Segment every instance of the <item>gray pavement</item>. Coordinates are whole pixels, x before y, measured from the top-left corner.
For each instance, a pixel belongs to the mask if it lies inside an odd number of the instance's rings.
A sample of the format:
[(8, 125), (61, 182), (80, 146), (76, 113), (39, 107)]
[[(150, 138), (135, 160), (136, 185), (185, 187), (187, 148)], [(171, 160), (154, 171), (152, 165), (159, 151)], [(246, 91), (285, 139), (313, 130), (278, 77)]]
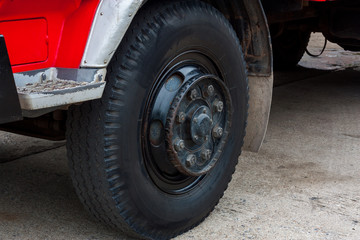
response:
[[(276, 74), (276, 84), (268, 132), (260, 153), (243, 152), (232, 181), (222, 200), (211, 215), (201, 225), (176, 239), (349, 239), (360, 240), (360, 72), (355, 65), (350, 65), (344, 60), (336, 63), (339, 68), (331, 69), (310, 63), (317, 60), (305, 56), (300, 67), (290, 72)], [(129, 239), (121, 234), (98, 223), (84, 210), (73, 189), (67, 166), (66, 152), (64, 147), (56, 143), (0, 132), (0, 159), (18, 159), (0, 165), (0, 239)], [(308, 69), (309, 64), (323, 70)], [(326, 66), (326, 55), (320, 59)]]

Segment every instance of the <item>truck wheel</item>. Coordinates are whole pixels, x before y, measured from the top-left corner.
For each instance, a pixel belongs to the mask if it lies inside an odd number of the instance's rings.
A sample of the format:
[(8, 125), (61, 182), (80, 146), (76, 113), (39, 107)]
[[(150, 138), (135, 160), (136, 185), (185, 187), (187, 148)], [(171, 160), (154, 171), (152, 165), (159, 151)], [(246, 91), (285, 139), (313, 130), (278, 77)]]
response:
[(210, 6), (199, 1), (183, 1), (149, 5), (140, 11), (108, 67), (107, 85), (102, 99), (71, 107), (68, 114), (67, 129), (67, 146), (72, 178), (79, 198), (88, 210), (97, 218), (105, 223), (137, 237), (156, 239), (168, 239), (184, 232), (199, 224), (214, 208), (222, 196), (235, 169), (243, 142), (247, 117), (248, 91), (246, 70), (241, 47), (234, 31), (229, 23), (220, 12)]
[(310, 39), (311, 31), (303, 31), (299, 29), (285, 29), (281, 34), (277, 36), (272, 38), (274, 69), (281, 70), (295, 67), (301, 59), (305, 52)]

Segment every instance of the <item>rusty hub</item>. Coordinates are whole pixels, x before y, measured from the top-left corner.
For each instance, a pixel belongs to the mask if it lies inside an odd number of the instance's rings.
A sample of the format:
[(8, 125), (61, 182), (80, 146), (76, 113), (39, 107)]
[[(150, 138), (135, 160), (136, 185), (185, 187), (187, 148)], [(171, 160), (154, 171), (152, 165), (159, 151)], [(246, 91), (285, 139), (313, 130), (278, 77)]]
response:
[[(227, 138), (230, 127), (231, 104), (230, 95), (225, 85), (218, 77), (211, 75), (199, 74), (192, 78), (182, 85), (173, 100), (167, 117), (166, 130), (166, 140), (168, 148), (168, 154), (171, 162), (181, 173), (191, 176), (199, 176), (205, 174), (211, 170), (219, 159)], [(179, 149), (178, 145), (179, 141), (184, 142), (184, 147)], [(179, 115), (184, 116), (183, 121), (177, 121)]]

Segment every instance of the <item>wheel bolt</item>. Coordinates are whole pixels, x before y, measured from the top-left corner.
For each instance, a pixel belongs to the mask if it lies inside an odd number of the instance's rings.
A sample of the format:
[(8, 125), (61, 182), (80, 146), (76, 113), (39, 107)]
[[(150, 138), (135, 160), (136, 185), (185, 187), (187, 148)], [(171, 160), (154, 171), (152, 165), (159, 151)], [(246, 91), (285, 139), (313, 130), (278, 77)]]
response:
[(188, 156), (186, 160), (186, 165), (187, 167), (191, 167), (195, 165), (196, 160), (196, 156), (192, 154), (188, 155)]
[(175, 146), (175, 150), (179, 152), (180, 151), (184, 149), (185, 148), (185, 144), (183, 140), (179, 139), (179, 141), (178, 139), (174, 145)]
[(195, 139), (197, 141), (199, 138), (196, 134), (194, 137), (194, 141)]
[(219, 138), (222, 137), (223, 133), (223, 128), (219, 127), (215, 127), (213, 130), (213, 135), (215, 138)]
[(178, 123), (184, 123), (186, 118), (186, 114), (184, 112), (180, 112), (177, 116), (176, 119)]
[(196, 89), (193, 89), (190, 93), (190, 98), (192, 101), (196, 99), (198, 97), (198, 93)]
[(209, 96), (212, 96), (213, 95), (215, 90), (213, 86), (214, 85), (209, 85), (207, 89), (207, 92)]
[(216, 100), (214, 104), (215, 110), (218, 112), (222, 112), (224, 107), (224, 103), (222, 101), (218, 100)]
[(201, 158), (205, 161), (206, 161), (210, 160), (212, 152), (212, 151), (208, 149), (204, 149), (206, 150), (203, 150), (201, 154)]

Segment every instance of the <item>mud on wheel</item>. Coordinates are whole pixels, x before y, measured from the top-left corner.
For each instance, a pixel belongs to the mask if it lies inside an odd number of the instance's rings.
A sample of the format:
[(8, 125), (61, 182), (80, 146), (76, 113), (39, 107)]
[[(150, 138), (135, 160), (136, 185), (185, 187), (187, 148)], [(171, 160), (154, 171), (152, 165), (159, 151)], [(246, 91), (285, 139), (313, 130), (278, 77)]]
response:
[(246, 123), (248, 98), (246, 72), (241, 47), (233, 29), (223, 15), (209, 5), (196, 1), (177, 1), (160, 5), (156, 3), (145, 6), (137, 16), (125, 38), (108, 67), (107, 86), (102, 99), (72, 107), (69, 112), (67, 127), (67, 148), (73, 182), (80, 199), (89, 211), (101, 221), (132, 235), (143, 238), (166, 239), (173, 237), (198, 225), (213, 209), (223, 194), (234, 171), (243, 141)]

